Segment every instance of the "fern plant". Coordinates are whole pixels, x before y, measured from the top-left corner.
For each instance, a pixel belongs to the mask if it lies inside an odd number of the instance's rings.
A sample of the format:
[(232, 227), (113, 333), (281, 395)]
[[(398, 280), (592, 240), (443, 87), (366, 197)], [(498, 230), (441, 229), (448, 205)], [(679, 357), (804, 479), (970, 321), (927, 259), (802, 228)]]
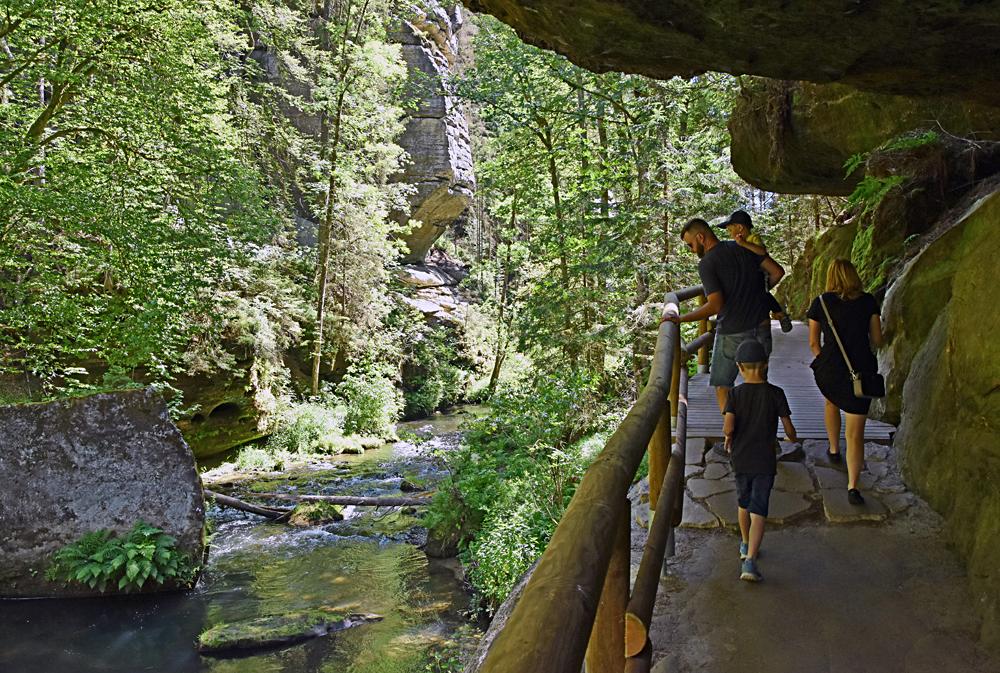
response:
[(153, 526), (141, 520), (123, 537), (115, 536), (111, 531), (102, 529), (85, 534), (77, 541), (55, 552), (52, 563), (46, 572), (46, 577), (49, 581), (81, 584), (105, 592), (110, 585), (124, 592), (141, 590), (150, 580), (159, 586), (169, 581), (184, 584), (194, 581), (198, 567), (176, 548), (176, 539)]

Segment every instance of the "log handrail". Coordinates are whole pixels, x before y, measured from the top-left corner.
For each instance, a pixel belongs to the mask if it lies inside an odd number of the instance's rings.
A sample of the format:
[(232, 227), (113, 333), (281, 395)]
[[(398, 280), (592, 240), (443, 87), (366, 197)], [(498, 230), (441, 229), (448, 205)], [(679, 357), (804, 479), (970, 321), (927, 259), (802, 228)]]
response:
[[(664, 320), (659, 326), (649, 379), (637, 400), (586, 473), (502, 631), (497, 636), (478, 670), (482, 673), (577, 673), (581, 670), (610, 561), (620, 522), (629, 505), (626, 495), (656, 427), (668, 410), (667, 403), (676, 355), (682, 346), (678, 324)], [(684, 438), (678, 435), (680, 460), (675, 459), (678, 450), (673, 450), (667, 473), (665, 497), (659, 499), (653, 521), (659, 521), (649, 535), (660, 528), (673, 530), (671, 524), (680, 494), (677, 484), (683, 480)], [(703, 295), (702, 286), (693, 287), (666, 294), (663, 316), (679, 314), (680, 302)], [(686, 372), (684, 366), (678, 380), (684, 388), (675, 388), (678, 407), (686, 415)], [(651, 614), (655, 585), (651, 600), (646, 592), (633, 600), (649, 601)], [(638, 610), (634, 616), (648, 629), (648, 622)], [(664, 552), (660, 553), (654, 577), (658, 578)], [(647, 566), (655, 561), (644, 557), (643, 564)], [(623, 647), (621, 660), (624, 671), (625, 655)], [(643, 649), (649, 650), (647, 637)], [(708, 339), (703, 335), (695, 343)]]

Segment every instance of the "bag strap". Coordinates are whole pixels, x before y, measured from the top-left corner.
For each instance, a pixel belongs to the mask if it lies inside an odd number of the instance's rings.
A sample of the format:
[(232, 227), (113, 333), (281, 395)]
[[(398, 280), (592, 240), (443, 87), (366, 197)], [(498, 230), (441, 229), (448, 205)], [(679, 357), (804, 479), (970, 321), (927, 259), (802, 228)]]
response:
[(819, 299), (822, 307), (839, 348), (840, 351), (846, 363), (852, 379), (857, 378), (857, 375), (851, 363), (833, 322), (832, 318), (824, 300), (822, 294), (820, 294)]

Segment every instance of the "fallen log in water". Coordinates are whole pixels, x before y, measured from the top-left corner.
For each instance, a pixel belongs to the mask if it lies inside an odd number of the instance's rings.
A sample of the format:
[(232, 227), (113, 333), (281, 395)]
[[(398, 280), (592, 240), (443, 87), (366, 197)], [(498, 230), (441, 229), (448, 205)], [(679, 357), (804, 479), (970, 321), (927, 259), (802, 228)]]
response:
[(305, 495), (296, 495), (277, 493), (254, 493), (255, 497), (269, 498), (293, 501), (321, 501), (339, 505), (372, 506), (417, 506), (430, 504), (430, 498), (379, 496), (364, 497), (360, 496)]
[(245, 502), (236, 498), (205, 489), (204, 492), (206, 497), (213, 498), (218, 505), (251, 513), (275, 520), (281, 520), (286, 519), (291, 513), (294, 508), (277, 508), (260, 506)]

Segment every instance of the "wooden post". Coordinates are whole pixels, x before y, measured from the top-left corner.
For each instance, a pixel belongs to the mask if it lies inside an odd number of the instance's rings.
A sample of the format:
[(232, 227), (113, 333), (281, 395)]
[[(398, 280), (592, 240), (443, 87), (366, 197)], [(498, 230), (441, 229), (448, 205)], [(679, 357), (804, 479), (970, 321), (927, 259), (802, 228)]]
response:
[(670, 403), (670, 410), (672, 423), (672, 427), (676, 426), (678, 407), (681, 366), (682, 366), (681, 357), (680, 339), (678, 338), (675, 343), (675, 347), (673, 355), (672, 374), (671, 379), (670, 390), (668, 396)]
[[(707, 373), (709, 370), (710, 354), (710, 348), (707, 344), (698, 350), (698, 373)], [(710, 331), (710, 325), (707, 318), (699, 322), (699, 336)], [(699, 305), (703, 305), (707, 303), (707, 299), (703, 293), (699, 298)]]
[(587, 673), (623, 673), (625, 666), (624, 644), (625, 640), (625, 627), (624, 616), (629, 597), (630, 573), (631, 522), (630, 515), (631, 507), (626, 498), (619, 523), (614, 548), (605, 580), (592, 629), (585, 660)]
[(647, 447), (649, 458), (649, 507), (650, 515), (648, 525), (651, 525), (662, 484), (669, 460), (670, 452), (670, 420), (666, 406), (664, 407), (659, 417), (656, 427)]

